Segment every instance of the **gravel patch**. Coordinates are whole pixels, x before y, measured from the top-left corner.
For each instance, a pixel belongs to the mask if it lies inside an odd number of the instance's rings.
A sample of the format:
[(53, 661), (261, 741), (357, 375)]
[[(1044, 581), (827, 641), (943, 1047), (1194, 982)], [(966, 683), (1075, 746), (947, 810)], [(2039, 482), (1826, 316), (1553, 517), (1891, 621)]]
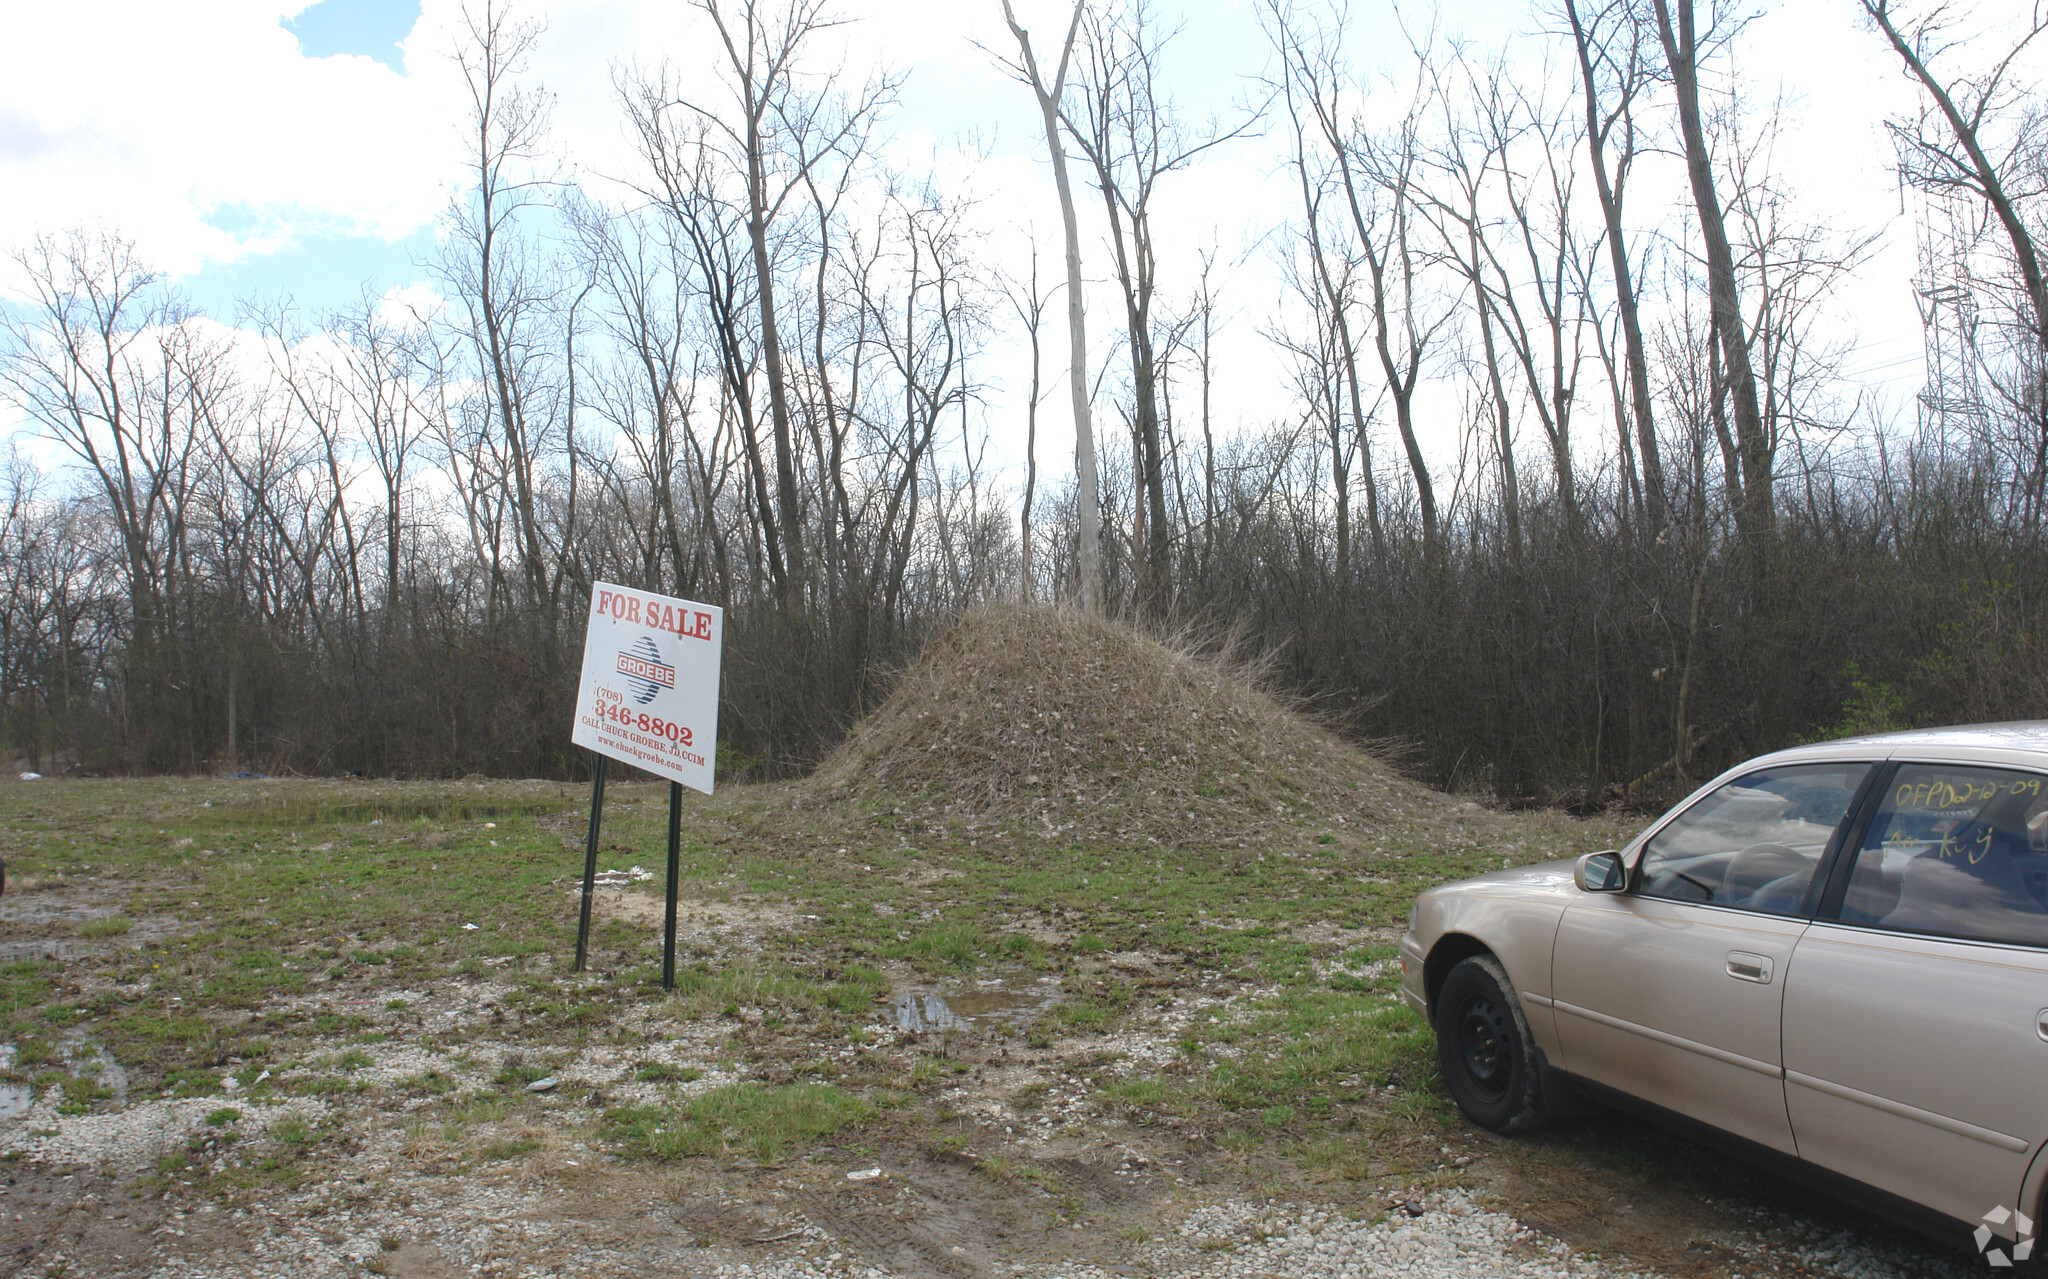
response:
[(311, 1099), (293, 1099), (279, 1103), (257, 1103), (220, 1096), (143, 1102), (115, 1112), (73, 1116), (60, 1115), (57, 1096), (53, 1091), (37, 1098), (33, 1107), (0, 1129), (0, 1156), (52, 1165), (84, 1165), (122, 1177), (149, 1170), (158, 1160), (181, 1149), (193, 1137), (209, 1130), (208, 1117), (225, 1106), (239, 1111), (235, 1127), (246, 1135), (263, 1134), (289, 1118), (316, 1124), (332, 1112), (324, 1103)]

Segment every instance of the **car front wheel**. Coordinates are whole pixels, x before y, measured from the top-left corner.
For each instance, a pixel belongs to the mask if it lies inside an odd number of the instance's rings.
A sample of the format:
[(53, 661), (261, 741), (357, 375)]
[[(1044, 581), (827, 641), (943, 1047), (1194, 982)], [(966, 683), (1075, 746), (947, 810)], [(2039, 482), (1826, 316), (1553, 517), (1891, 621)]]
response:
[(1544, 1122), (1545, 1110), (1534, 1046), (1524, 1014), (1504, 968), (1490, 955), (1476, 955), (1459, 962), (1446, 977), (1438, 995), (1435, 1022), (1440, 1063), (1448, 1089), (1459, 1108), (1475, 1125), (1505, 1133), (1531, 1130)]

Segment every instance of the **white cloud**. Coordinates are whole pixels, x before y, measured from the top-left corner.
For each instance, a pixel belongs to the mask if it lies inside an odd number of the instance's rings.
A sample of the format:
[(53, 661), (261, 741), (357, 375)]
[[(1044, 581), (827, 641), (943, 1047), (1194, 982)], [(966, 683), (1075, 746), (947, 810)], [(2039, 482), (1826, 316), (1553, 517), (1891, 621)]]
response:
[(306, 232), (343, 232), (397, 238), (431, 218), (442, 202), (453, 131), (445, 75), (400, 76), (369, 57), (305, 58), (279, 20), (304, 6), (284, 0), (168, 5), (147, 0), (107, 0), (93, 4), (14, 6), (0, 51), (0, 187), (15, 194), (0, 205), (0, 242), (17, 245), (35, 234), (100, 220), (137, 239), (150, 259), (176, 273), (281, 245)]
[(422, 283), (388, 290), (379, 300), (374, 314), (378, 323), (400, 329), (417, 329), (430, 322), (446, 308), (447, 300), (434, 286)]

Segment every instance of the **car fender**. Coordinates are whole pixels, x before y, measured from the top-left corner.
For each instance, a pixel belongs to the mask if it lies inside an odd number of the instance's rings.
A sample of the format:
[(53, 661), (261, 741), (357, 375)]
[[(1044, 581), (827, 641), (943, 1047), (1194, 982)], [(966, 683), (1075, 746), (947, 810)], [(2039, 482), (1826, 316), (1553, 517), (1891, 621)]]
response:
[(1572, 882), (1572, 862), (1556, 862), (1511, 869), (1427, 891), (1418, 900), (1413, 935), (1423, 968), (1421, 985), (1425, 1014), (1434, 1018), (1436, 995), (1448, 971), (1465, 957), (1482, 952), (1491, 954), (1507, 972), (1538, 1047), (1547, 1054), (1555, 1052), (1556, 1040), (1551, 1004), (1551, 953), (1563, 911), (1580, 892)]

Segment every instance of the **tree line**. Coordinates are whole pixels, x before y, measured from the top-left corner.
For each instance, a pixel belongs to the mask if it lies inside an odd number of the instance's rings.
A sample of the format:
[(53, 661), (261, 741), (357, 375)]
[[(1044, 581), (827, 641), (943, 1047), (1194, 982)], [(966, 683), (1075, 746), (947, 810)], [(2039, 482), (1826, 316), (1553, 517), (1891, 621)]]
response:
[[(1411, 26), (1399, 77), (1357, 63), (1362, 20), (1336, 0), (1264, 0), (1265, 72), (1236, 116), (1197, 120), (1173, 98), (1174, 29), (1139, 0), (1084, 0), (1039, 43), (1005, 3), (988, 46), (1038, 107), (1057, 192), (1065, 270), (995, 260), (964, 184), (887, 158), (900, 80), (833, 67), (825, 0), (698, 0), (721, 74), (707, 82), (659, 65), (619, 72), (616, 97), (638, 164), (600, 193), (551, 159), (548, 97), (524, 72), (542, 29), (496, 3), (466, 10), (455, 52), (466, 88), (466, 189), (447, 215), (433, 294), (388, 295), (320, 316), (254, 301), (229, 323), (195, 313), (115, 230), (46, 235), (14, 254), (28, 288), (0, 346), (0, 394), (65, 460), (40, 468), (17, 446), (0, 495), (0, 742), (32, 769), (577, 776), (589, 766), (567, 743), (583, 608), (600, 578), (718, 603), (728, 612), (721, 769), (786, 776), (829, 751), (946, 619), (986, 601), (1053, 599), (1274, 653), (1274, 676), (1355, 734), (1387, 742), (1431, 782), (1586, 805), (1666, 793), (1746, 753), (1836, 731), (2037, 715), (2048, 709), (2041, 519), (2048, 478), (2048, 298), (2039, 257), (2048, 175), (2038, 96), (2018, 72), (2048, 17), (1968, 40), (1939, 10), (1855, 0), (1840, 33), (1891, 50), (1924, 108), (1890, 122), (1902, 185), (1948, 232), (1914, 284), (1954, 327), (1966, 394), (1931, 386), (1909, 421), (1860, 388), (1825, 308), (1875, 240), (1813, 219), (1770, 157), (1776, 119), (1738, 74), (1739, 13), (1693, 0), (1545, 0), (1522, 35), (1490, 48)], [(1164, 235), (1181, 176), (1251, 138), (1275, 155), (1273, 222), (1260, 241), (1288, 296), (1255, 308), (1229, 262)], [(1214, 387), (1252, 343), (1273, 375), (1267, 420), (1236, 430), (1217, 422)], [(1039, 474), (1038, 414), (1064, 373), (1077, 429), (1076, 464)], [(1019, 389), (1016, 412), (989, 413), (997, 383)]]

